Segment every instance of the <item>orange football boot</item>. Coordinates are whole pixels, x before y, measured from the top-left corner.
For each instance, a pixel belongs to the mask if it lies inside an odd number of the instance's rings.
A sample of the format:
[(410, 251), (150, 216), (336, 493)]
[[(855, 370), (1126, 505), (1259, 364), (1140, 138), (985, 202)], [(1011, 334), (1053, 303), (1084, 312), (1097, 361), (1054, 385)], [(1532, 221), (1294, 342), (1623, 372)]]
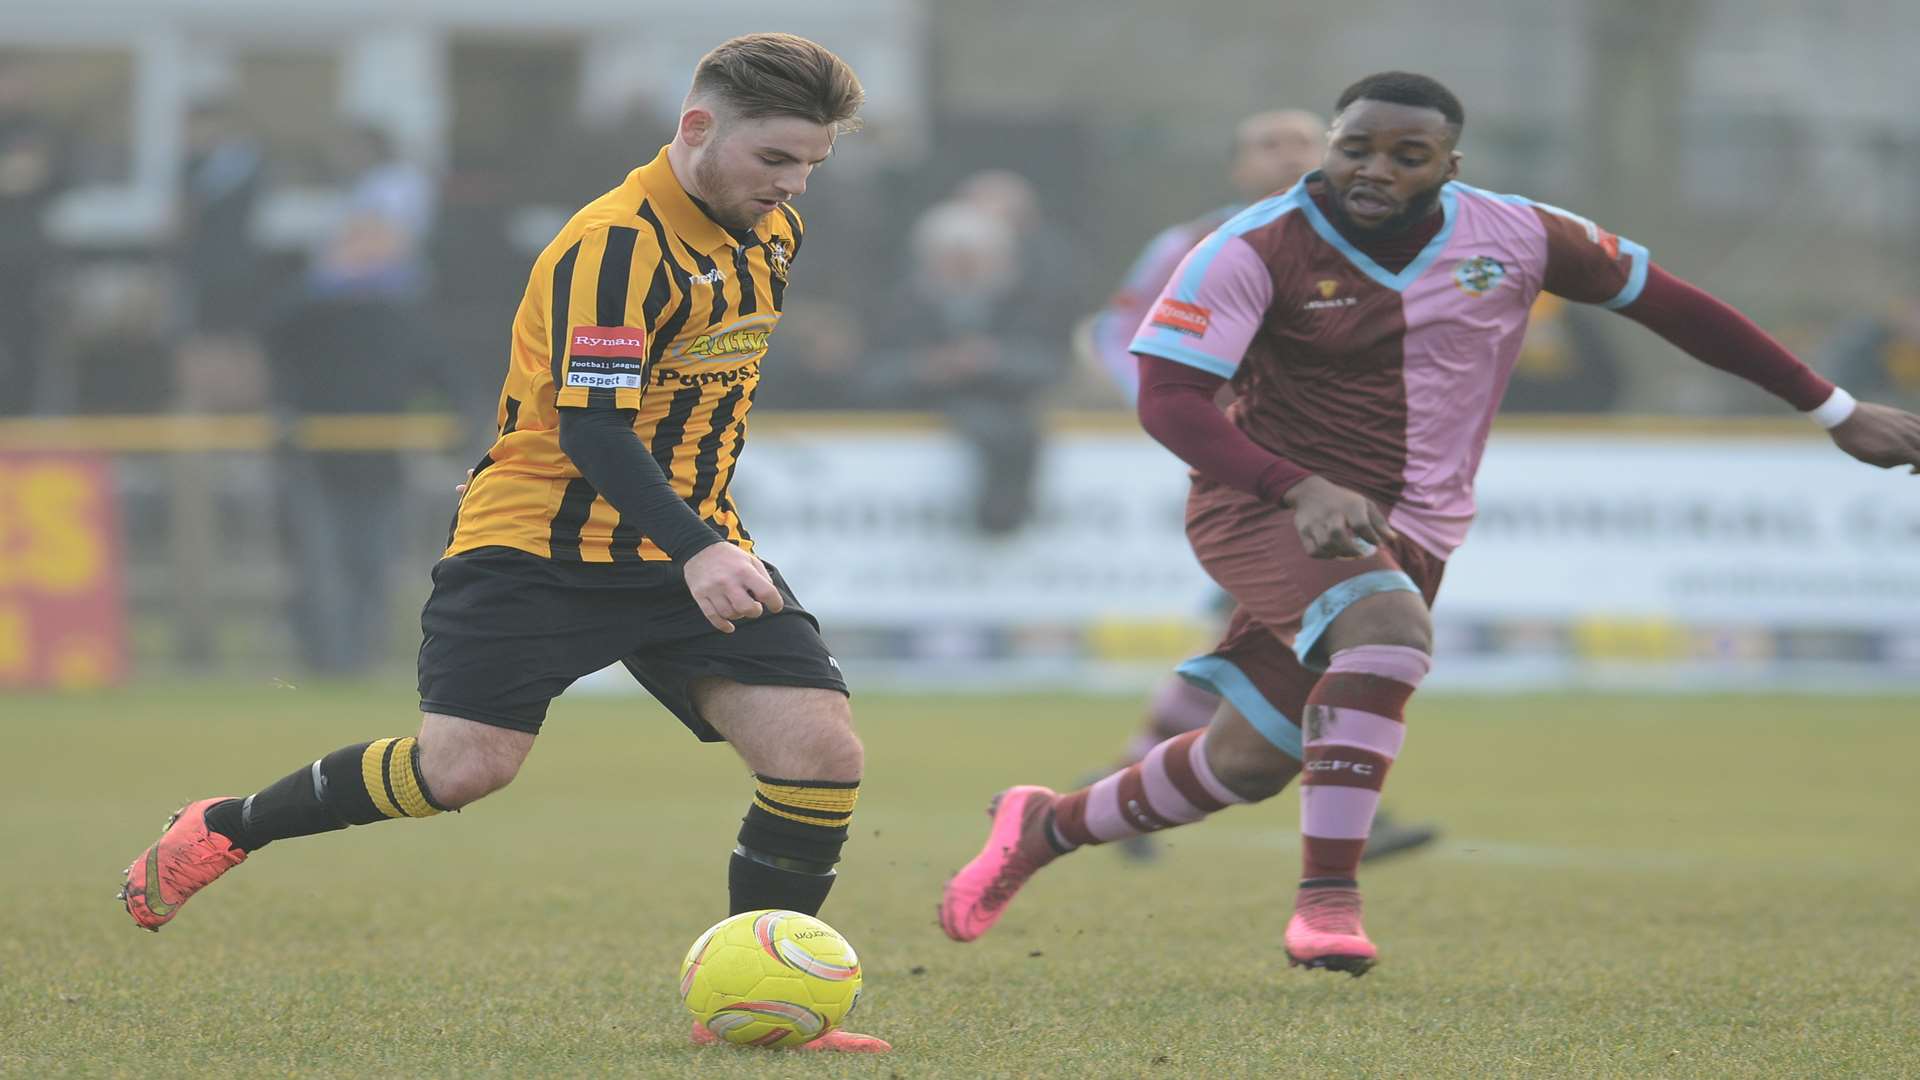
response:
[(119, 896), (137, 925), (155, 932), (172, 920), (188, 899), (248, 856), (224, 836), (208, 829), (205, 816), (207, 809), (226, 800), (227, 796), (191, 802), (170, 817), (162, 836), (128, 867)]

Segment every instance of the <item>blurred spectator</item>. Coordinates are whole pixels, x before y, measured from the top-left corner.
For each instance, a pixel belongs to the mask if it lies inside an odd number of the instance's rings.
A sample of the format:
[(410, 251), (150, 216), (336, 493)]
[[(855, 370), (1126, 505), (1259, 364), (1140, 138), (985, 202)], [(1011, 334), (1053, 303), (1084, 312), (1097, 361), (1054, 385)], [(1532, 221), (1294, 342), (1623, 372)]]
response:
[(246, 119), (230, 104), (213, 100), (195, 107), (187, 121), (187, 151), (176, 253), (180, 270), (177, 280), (181, 332), (176, 359), (176, 407), (189, 412), (248, 410), (259, 407), (263, 375), (258, 335), (267, 298), (267, 260), (253, 238), (253, 217), (266, 183), (266, 155)]
[(1020, 239), (1008, 219), (970, 201), (949, 201), (926, 212), (910, 233), (911, 267), (876, 331), (874, 382), (886, 405), (941, 409), (975, 453), (980, 468), (974, 515), (981, 531), (999, 535), (1017, 529), (1031, 513), (1040, 436), (1040, 405), (1043, 392), (1062, 376), (1066, 347), (1058, 328), (1062, 309), (1045, 286), (1023, 270)]
[(1528, 328), (1501, 407), (1508, 412), (1586, 413), (1613, 411), (1622, 393), (1622, 373), (1616, 356), (1599, 327), (1592, 323), (1590, 314), (1543, 290), (1530, 308)]
[[(1007, 169), (989, 169), (974, 173), (962, 180), (954, 192), (955, 200), (987, 211), (1014, 230), (1021, 289), (1040, 291), (1068, 302), (1076, 291), (1083, 263), (1075, 237), (1043, 213), (1036, 188), (1026, 177)], [(1069, 329), (1072, 307), (1063, 305), (1059, 313), (1057, 338), (1064, 339)]]
[[(75, 273), (71, 293), (85, 298), (85, 304), (75, 304), (63, 332), (58, 364), (67, 383), (54, 408), (82, 413), (111, 414), (149, 413), (161, 408), (177, 392), (174, 343), (169, 337), (170, 280), (163, 265), (127, 260), (108, 260), (81, 266)], [(247, 396), (258, 396), (262, 392), (257, 385), (247, 388)], [(195, 392), (202, 400), (214, 394), (210, 389)]]
[(1842, 324), (1821, 350), (1821, 372), (1859, 397), (1911, 408), (1920, 407), (1920, 295), (1899, 299), (1881, 314), (1861, 317)]
[[(286, 416), (402, 412), (426, 389), (444, 385), (442, 353), (422, 324), (427, 279), (422, 249), (433, 213), (432, 181), (422, 169), (400, 160), (384, 133), (360, 127), (343, 141), (341, 170), (349, 179), (343, 215), (315, 253), (299, 293), (273, 320), (266, 336), (274, 405)], [(312, 452), (290, 445), (282, 454), (281, 517), (294, 563), (293, 624), (306, 661), (315, 671), (336, 676), (361, 672), (383, 654), (390, 606), (385, 578), (398, 537), (401, 457), (371, 446), (351, 451)]]
[(1325, 122), (1313, 112), (1294, 109), (1262, 112), (1246, 117), (1237, 125), (1228, 177), (1240, 200), (1167, 228), (1151, 239), (1132, 264), (1105, 308), (1094, 316), (1081, 341), (1092, 350), (1090, 356), (1131, 401), (1137, 394), (1138, 373), (1129, 346), (1142, 321), (1184, 256), (1207, 235), (1252, 202), (1289, 187), (1318, 166), (1325, 149)]
[(22, 65), (0, 63), (0, 298), (0, 414), (30, 412), (38, 401), (48, 297), (47, 282), (53, 278), (57, 252), (45, 231), (46, 210), (60, 183), (60, 153), (52, 131), (33, 108), (31, 75)]
[(196, 107), (188, 118), (186, 170), (180, 246), (187, 325), (192, 333), (218, 335), (256, 331), (263, 300), (264, 259), (252, 236), (254, 212), (265, 185), (266, 161), (263, 147), (239, 113), (225, 102), (208, 102)]

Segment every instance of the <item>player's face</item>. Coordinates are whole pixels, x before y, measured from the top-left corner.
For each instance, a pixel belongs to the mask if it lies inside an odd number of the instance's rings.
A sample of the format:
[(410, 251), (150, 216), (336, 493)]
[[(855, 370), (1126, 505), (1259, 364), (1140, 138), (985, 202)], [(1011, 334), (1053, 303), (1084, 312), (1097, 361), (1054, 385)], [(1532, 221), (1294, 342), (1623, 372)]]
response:
[(1457, 175), (1460, 155), (1453, 149), (1454, 133), (1442, 113), (1434, 109), (1360, 99), (1336, 117), (1330, 133), (1328, 151), (1321, 166), (1335, 194), (1335, 207), (1348, 223), (1364, 233), (1391, 233), (1406, 227), (1430, 212), (1443, 185)]
[(695, 192), (708, 206), (715, 219), (731, 229), (749, 229), (767, 214), (805, 191), (810, 173), (830, 155), (835, 137), (832, 128), (800, 117), (777, 116), (749, 119), (715, 118), (704, 138), (694, 147), (693, 178)]
[(1230, 180), (1244, 198), (1256, 199), (1291, 186), (1302, 176), (1319, 166), (1324, 144), (1324, 129), (1318, 119), (1299, 112), (1264, 113), (1244, 121), (1237, 133), (1235, 155)]

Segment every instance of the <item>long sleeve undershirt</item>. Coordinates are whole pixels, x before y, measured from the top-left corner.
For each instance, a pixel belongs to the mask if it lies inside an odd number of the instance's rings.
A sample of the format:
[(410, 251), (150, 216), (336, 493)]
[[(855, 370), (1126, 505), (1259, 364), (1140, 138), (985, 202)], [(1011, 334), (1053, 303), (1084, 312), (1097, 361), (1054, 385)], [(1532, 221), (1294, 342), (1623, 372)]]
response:
[(722, 538), (700, 518), (674, 490), (663, 471), (634, 430), (635, 410), (563, 407), (559, 409), (559, 445), (597, 492), (619, 511), (622, 523), (632, 525), (680, 564)]

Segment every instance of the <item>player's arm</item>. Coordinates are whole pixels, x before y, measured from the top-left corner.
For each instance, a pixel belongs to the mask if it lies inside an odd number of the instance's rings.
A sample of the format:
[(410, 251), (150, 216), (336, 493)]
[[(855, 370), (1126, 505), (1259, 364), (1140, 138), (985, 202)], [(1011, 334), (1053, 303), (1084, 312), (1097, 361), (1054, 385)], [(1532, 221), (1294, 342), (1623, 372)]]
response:
[(632, 523), (681, 566), (691, 595), (711, 623), (722, 632), (733, 632), (732, 621), (780, 611), (784, 602), (761, 562), (754, 556), (725, 542), (681, 499), (633, 427), (635, 412), (626, 409), (563, 407), (559, 410), (559, 445), (597, 492), (619, 511), (623, 522)]
[(710, 622), (724, 633), (733, 631), (732, 619), (751, 618), (782, 608), (781, 597), (759, 559), (721, 540), (673, 490), (664, 473), (633, 428), (644, 384), (651, 327), (645, 294), (660, 252), (636, 229), (620, 227), (592, 230), (553, 264), (545, 299), (561, 448), (601, 496), (681, 566), (690, 593)]
[(1141, 391), (1136, 410), (1144, 430), (1205, 477), (1283, 506), (1287, 492), (1313, 474), (1255, 442), (1235, 425), (1215, 402), (1227, 379), (1166, 358), (1144, 353), (1136, 357)]
[(564, 407), (559, 410), (558, 443), (594, 489), (621, 513), (623, 522), (633, 523), (676, 562), (683, 564), (723, 539), (706, 525), (677, 493), (634, 429), (634, 410)]
[(1855, 458), (1883, 468), (1905, 465), (1920, 474), (1920, 417), (1886, 406), (1859, 402), (1814, 371), (1737, 309), (1652, 263), (1646, 249), (1566, 212), (1535, 206), (1548, 232), (1544, 289), (1577, 302), (1597, 303), (1632, 318), (1700, 361), (1756, 384), (1826, 427), (1836, 445)]
[(1857, 459), (1885, 469), (1904, 465), (1920, 475), (1920, 417), (1889, 406), (1855, 401), (1849, 394), (1818, 374), (1733, 306), (1652, 264), (1640, 296), (1618, 310), (1702, 362), (1741, 377), (1779, 397), (1827, 428), (1836, 446)]
[(1366, 553), (1365, 543), (1378, 544), (1394, 535), (1379, 508), (1361, 494), (1334, 484), (1253, 441), (1215, 405), (1216, 395), (1241, 362), (1271, 300), (1271, 275), (1260, 257), (1241, 239), (1218, 231), (1186, 255), (1130, 347), (1138, 359), (1141, 389), (1136, 408), (1144, 429), (1203, 476), (1291, 509), (1304, 546), (1315, 557), (1355, 557)]

